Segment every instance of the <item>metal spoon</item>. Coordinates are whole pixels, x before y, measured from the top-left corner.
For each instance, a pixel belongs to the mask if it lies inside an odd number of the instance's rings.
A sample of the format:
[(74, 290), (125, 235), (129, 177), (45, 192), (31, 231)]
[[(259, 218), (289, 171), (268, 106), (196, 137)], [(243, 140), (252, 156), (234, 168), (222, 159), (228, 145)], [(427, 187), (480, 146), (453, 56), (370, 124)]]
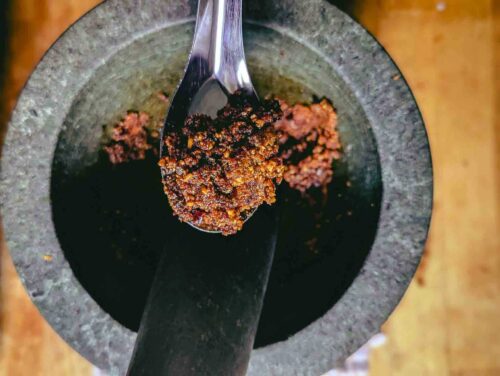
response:
[[(246, 96), (250, 103), (258, 103), (259, 99), (251, 81), (246, 62), (243, 44), (242, 25), (242, 0), (199, 0), (196, 26), (193, 43), (188, 63), (183, 77), (172, 100), (162, 133), (162, 139), (165, 132), (180, 128), (184, 123), (187, 116), (194, 114), (205, 114), (214, 118), (219, 110), (228, 102), (228, 97), (237, 91)], [(190, 225), (202, 231), (213, 233), (218, 231), (208, 231), (191, 223)], [(164, 156), (165, 148), (162, 141), (160, 148), (160, 156)], [(253, 212), (248, 214), (246, 220), (252, 216)]]
[[(266, 205), (256, 212), (238, 234), (227, 237), (195, 230), (187, 226), (181, 226), (177, 229), (168, 229), (169, 238), (156, 272), (142, 319), (133, 355), (127, 374), (133, 376), (184, 375), (243, 376), (246, 372), (252, 350), (274, 253), (277, 230), (277, 209)], [(182, 81), (173, 99), (164, 130), (180, 127), (188, 114), (203, 113), (213, 116), (226, 104), (229, 95), (239, 90), (252, 100), (259, 101), (249, 76), (244, 56), (242, 38), (242, 0), (200, 0), (192, 52)]]

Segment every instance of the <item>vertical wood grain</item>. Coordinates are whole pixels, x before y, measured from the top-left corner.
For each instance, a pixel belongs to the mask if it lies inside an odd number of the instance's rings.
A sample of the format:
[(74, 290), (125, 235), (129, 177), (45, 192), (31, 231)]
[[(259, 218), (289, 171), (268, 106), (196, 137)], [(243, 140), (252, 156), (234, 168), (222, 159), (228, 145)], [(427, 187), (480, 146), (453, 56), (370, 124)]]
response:
[(495, 47), (493, 1), (488, 0), (422, 1), (398, 0), (380, 0), (378, 4), (375, 34), (402, 69), (412, 88), (423, 113), (429, 134), (433, 156), (435, 184), (435, 205), (429, 241), (424, 261), (408, 293), (395, 313), (384, 327), (388, 340), (387, 345), (375, 352), (371, 361), (373, 375), (500, 375), (500, 319), (500, 272), (498, 154), (498, 125), (495, 121), (495, 70), (498, 66), (494, 56)]

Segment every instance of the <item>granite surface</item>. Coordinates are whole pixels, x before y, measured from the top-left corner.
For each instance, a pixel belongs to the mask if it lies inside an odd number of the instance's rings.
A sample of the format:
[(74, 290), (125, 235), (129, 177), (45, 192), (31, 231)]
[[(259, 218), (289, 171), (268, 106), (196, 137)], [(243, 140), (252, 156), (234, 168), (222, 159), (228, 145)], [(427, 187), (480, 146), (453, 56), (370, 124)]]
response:
[[(432, 168), (426, 132), (418, 109), (410, 90), (398, 69), (383, 49), (366, 31), (344, 14), (323, 0), (300, 1), (249, 1), (245, 16), (254, 24), (266, 26), (306, 46), (305, 51), (314, 52), (322, 62), (332, 67), (350, 89), (369, 122), (375, 141), (380, 162), (383, 187), (381, 210), (377, 233), (372, 249), (360, 273), (341, 299), (327, 314), (287, 340), (255, 351), (252, 355), (249, 375), (320, 375), (338, 364), (376, 333), (401, 299), (418, 265), (428, 231), (432, 202)], [(98, 306), (76, 279), (60, 248), (52, 222), (50, 195), (50, 180), (54, 152), (62, 126), (75, 99), (94, 73), (118, 52), (134, 41), (172, 26), (191, 21), (196, 9), (194, 1), (142, 0), (109, 0), (88, 14), (66, 32), (50, 50), (36, 69), (23, 91), (11, 120), (2, 157), (0, 196), (5, 233), (15, 265), (32, 299), (48, 321), (63, 338), (91, 362), (113, 374), (121, 374), (126, 367), (133, 347), (135, 334), (120, 325)], [(47, 262), (45, 256), (52, 256), (52, 262)]]

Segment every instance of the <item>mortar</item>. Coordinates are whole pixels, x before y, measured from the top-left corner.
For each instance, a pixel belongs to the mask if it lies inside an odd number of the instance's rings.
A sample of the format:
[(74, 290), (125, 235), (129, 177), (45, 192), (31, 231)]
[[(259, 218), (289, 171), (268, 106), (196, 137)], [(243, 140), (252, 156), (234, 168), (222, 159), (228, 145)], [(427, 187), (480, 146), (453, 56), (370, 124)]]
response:
[[(7, 241), (17, 269), (31, 297), (49, 323), (74, 348), (95, 365), (114, 374), (121, 374), (128, 364), (142, 310), (164, 239), (184, 225), (173, 218), (164, 195), (154, 158), (112, 168), (101, 151), (106, 129), (130, 109), (145, 110), (160, 120), (166, 108), (155, 96), (159, 90), (172, 93), (181, 75), (191, 43), (196, 5), (193, 1), (147, 0), (138, 5), (135, 0), (109, 0), (86, 15), (66, 32), (49, 51), (26, 84), (12, 117), (2, 157), (2, 212)], [(378, 43), (352, 19), (324, 1), (249, 1), (245, 14), (245, 47), (251, 75), (261, 96), (275, 94), (291, 102), (311, 100), (312, 96), (331, 98), (337, 110), (344, 157), (334, 165), (335, 175), (326, 197), (317, 190), (304, 197), (283, 185), (279, 192), (282, 215), (277, 252), (249, 371), (249, 375), (318, 375), (334, 367), (375, 334), (397, 304), (416, 270), (427, 234), (432, 202), (432, 168), (425, 128), (411, 92), (396, 66)]]

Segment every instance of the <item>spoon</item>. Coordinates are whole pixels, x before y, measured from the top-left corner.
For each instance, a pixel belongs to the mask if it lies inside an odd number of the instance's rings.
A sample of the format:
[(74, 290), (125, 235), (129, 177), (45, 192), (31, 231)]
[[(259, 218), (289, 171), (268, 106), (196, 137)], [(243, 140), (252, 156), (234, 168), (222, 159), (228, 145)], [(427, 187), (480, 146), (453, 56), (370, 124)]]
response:
[[(254, 342), (275, 249), (277, 228), (277, 205), (261, 207), (238, 234), (226, 237), (216, 234), (208, 234), (180, 224), (178, 229), (169, 229), (169, 234), (175, 234), (168, 241), (159, 263), (142, 318), (138, 335), (127, 376), (190, 375), (244, 376), (246, 372)], [(252, 101), (259, 100), (251, 82), (244, 56), (242, 36), (242, 0), (200, 0), (192, 49), (185, 74), (172, 101), (163, 131), (181, 128), (187, 116), (198, 113), (214, 116), (227, 102), (230, 95), (238, 91)], [(163, 144), (159, 154), (164, 155)]]
[[(251, 81), (246, 62), (243, 44), (242, 27), (242, 0), (199, 0), (196, 26), (193, 43), (188, 63), (183, 77), (172, 100), (162, 132), (162, 141), (164, 133), (174, 130), (180, 130), (187, 116), (195, 114), (204, 114), (214, 118), (219, 110), (227, 104), (229, 96), (237, 92), (250, 103), (258, 103), (259, 99)], [(192, 223), (188, 223), (199, 230), (210, 233), (219, 232), (204, 229)], [(165, 145), (161, 141), (160, 150), (160, 157), (165, 156)], [(247, 214), (245, 220), (249, 219), (256, 209)]]

